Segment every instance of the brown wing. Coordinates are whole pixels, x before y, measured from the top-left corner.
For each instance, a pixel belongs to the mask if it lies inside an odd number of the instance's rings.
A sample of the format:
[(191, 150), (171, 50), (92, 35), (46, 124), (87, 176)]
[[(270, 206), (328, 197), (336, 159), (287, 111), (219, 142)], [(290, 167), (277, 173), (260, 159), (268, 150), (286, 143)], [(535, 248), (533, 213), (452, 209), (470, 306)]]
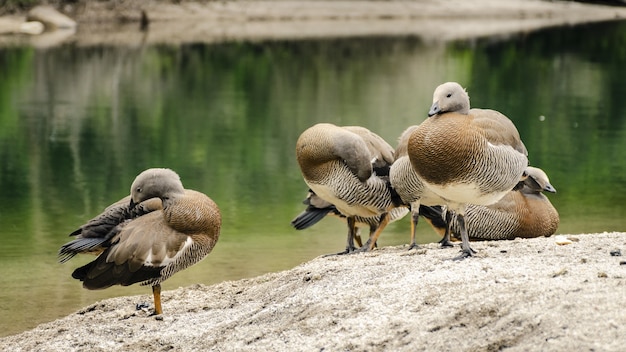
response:
[(527, 156), (528, 154), (527, 150), (521, 139), (518, 131), (512, 121), (498, 111), (487, 109), (470, 109), (470, 115), (474, 118), (472, 124), (477, 125), (489, 142), (498, 145), (511, 145), (514, 149)]
[(106, 288), (117, 284), (125, 286), (161, 277), (161, 270), (170, 263), (185, 246), (192, 245), (189, 236), (177, 232), (166, 224), (162, 211), (156, 211), (130, 221), (120, 226), (120, 230), (111, 241), (111, 246), (94, 261), (74, 271), (73, 277), (82, 281), (85, 288), (92, 289)]
[(59, 261), (63, 263), (67, 261), (79, 253), (87, 253), (98, 254), (102, 252), (109, 244), (110, 239), (116, 234), (115, 228), (124, 222), (136, 218), (154, 211), (162, 209), (162, 203), (160, 199), (156, 198), (149, 199), (136, 205), (134, 208), (130, 209), (130, 196), (127, 196), (106, 208), (103, 212), (90, 220), (75, 231), (70, 234), (70, 236), (76, 236), (76, 239), (65, 244), (59, 249)]

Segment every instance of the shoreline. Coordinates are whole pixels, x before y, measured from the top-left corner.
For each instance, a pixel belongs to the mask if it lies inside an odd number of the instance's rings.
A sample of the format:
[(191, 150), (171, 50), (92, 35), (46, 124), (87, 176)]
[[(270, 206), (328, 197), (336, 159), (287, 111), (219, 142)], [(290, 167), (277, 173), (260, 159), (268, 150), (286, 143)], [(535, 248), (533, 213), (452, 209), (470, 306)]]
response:
[[(178, 4), (160, 1), (140, 2), (93, 2), (67, 7), (65, 13), (78, 22), (77, 30), (58, 30), (32, 36), (22, 35), (0, 35), (0, 45), (30, 45), (40, 48), (53, 47), (67, 42), (82, 46), (105, 45), (135, 46), (140, 45), (180, 45), (192, 43), (219, 43), (233, 41), (293, 40), (323, 38), (342, 38), (360, 36), (388, 36), (409, 35), (418, 37), (427, 42), (442, 42), (492, 36), (505, 37), (520, 33), (526, 33), (547, 27), (568, 26), (592, 22), (626, 19), (626, 7), (614, 7), (571, 2), (551, 2), (539, 0), (482, 0), (469, 3), (461, 0), (445, 1), (418, 0), (414, 1), (363, 1), (266, 0), (258, 1), (193, 2), (184, 0)], [(142, 11), (150, 21), (146, 31), (140, 30)], [(23, 21), (26, 14), (4, 17), (13, 21)]]
[[(589, 349), (619, 351), (626, 343), (626, 318), (621, 313), (626, 302), (623, 291), (626, 286), (624, 257), (613, 257), (608, 253), (615, 248), (626, 254), (626, 233), (567, 235), (580, 240), (568, 246), (557, 246), (552, 238), (477, 243), (478, 257), (459, 262), (450, 261), (457, 250), (441, 250), (434, 244), (422, 245), (420, 250), (408, 253), (405, 247), (388, 247), (364, 254), (343, 257), (317, 258), (286, 271), (208, 286), (196, 285), (163, 292), (165, 314), (161, 322), (134, 308), (138, 301), (151, 301), (150, 295), (120, 297), (97, 302), (78, 312), (15, 335), (0, 338), (0, 348), (17, 351), (98, 350), (223, 350), (223, 346), (248, 350), (413, 350), (451, 349), (468, 350)], [(75, 18), (80, 22), (77, 32), (57, 31), (35, 36), (0, 36), (0, 45), (29, 45), (42, 49), (70, 43), (80, 46), (112, 45), (131, 46), (251, 41), (410, 35), (434, 43), (485, 37), (505, 37), (553, 26), (571, 26), (584, 23), (626, 19), (626, 9), (576, 3), (512, 0), (481, 0), (468, 7), (464, 1), (415, 1), (408, 7), (405, 1), (275, 1), (184, 2), (180, 5), (153, 1), (141, 8), (135, 3), (120, 2), (118, 8), (109, 8), (113, 2), (92, 2)], [(139, 30), (139, 15), (143, 8), (149, 14), (150, 26), (146, 33)]]
[(137, 303), (151, 300), (149, 295), (117, 297), (94, 303), (73, 314), (16, 335), (0, 338), (0, 348), (14, 351), (107, 350), (141, 351), (146, 349), (182, 351), (203, 350), (246, 350), (255, 351), (278, 350), (300, 351), (325, 350), (411, 351), (420, 350), (452, 350), (492, 351), (503, 349), (518, 351), (533, 349), (545, 351), (588, 350), (619, 351), (626, 342), (626, 315), (622, 314), (626, 299), (626, 259), (622, 256), (615, 256), (616, 250), (626, 254), (626, 233), (612, 233), (567, 235), (572, 244), (559, 245), (555, 237), (498, 241), (473, 242), (478, 253), (475, 257), (459, 261), (451, 260), (459, 249), (441, 249), (434, 243), (420, 246), (418, 250), (407, 251), (407, 246), (385, 247), (369, 253), (331, 257), (319, 257), (289, 270), (236, 281), (229, 281), (209, 286), (199, 284), (162, 292), (164, 315), (151, 318), (146, 311), (134, 310)]

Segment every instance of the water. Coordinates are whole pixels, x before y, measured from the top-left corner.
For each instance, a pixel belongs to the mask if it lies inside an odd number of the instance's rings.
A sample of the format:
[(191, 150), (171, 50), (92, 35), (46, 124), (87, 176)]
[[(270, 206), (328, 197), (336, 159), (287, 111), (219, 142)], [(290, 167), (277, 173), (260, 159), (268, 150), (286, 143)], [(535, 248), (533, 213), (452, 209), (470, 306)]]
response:
[[(295, 140), (304, 129), (318, 122), (366, 126), (393, 144), (404, 128), (424, 120), (435, 86), (451, 79), (467, 87), (473, 106), (498, 109), (514, 120), (529, 151), (531, 164), (545, 169), (559, 193), (549, 196), (561, 214), (560, 234), (626, 230), (626, 89), (626, 23), (615, 22), (570, 28), (551, 29), (502, 40), (490, 38), (446, 44), (427, 44), (410, 37), (225, 44), (144, 47), (140, 48), (66, 46), (45, 50), (20, 47), (0, 48), (0, 320), (0, 336), (16, 333), (75, 311), (106, 297), (141, 294), (150, 302), (150, 288), (135, 286), (87, 292), (70, 276), (73, 269), (92, 259), (84, 256), (59, 265), (55, 254), (70, 232), (111, 203), (127, 195), (134, 176), (147, 167), (170, 167), (179, 173), (186, 187), (207, 193), (219, 204), (223, 215), (223, 233), (213, 253), (196, 266), (179, 273), (164, 283), (164, 291), (196, 283), (208, 284), (287, 269), (323, 254), (343, 249), (346, 225), (331, 218), (301, 233), (290, 228), (289, 221), (303, 209), (301, 202), (306, 192), (294, 156)], [(408, 243), (409, 219), (389, 225), (378, 243), (384, 246)], [(420, 243), (438, 240), (437, 235), (424, 224), (419, 225)]]

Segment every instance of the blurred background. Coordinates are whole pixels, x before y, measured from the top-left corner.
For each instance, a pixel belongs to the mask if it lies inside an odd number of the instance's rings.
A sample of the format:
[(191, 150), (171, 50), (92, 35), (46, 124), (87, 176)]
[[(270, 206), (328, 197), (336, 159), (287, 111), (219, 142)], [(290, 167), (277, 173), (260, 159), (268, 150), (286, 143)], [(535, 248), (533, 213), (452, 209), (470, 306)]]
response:
[[(128, 194), (133, 177), (148, 167), (169, 167), (179, 173), (185, 186), (208, 194), (220, 206), (223, 218), (222, 236), (213, 252), (202, 263), (179, 273), (164, 283), (164, 291), (196, 283), (209, 284), (288, 269), (318, 256), (344, 249), (347, 228), (342, 221), (329, 217), (310, 229), (296, 232), (289, 223), (302, 209), (307, 190), (295, 159), (295, 141), (303, 130), (318, 122), (366, 126), (394, 146), (402, 130), (425, 119), (435, 87), (444, 81), (457, 81), (467, 88), (473, 107), (497, 109), (514, 121), (529, 151), (530, 163), (545, 170), (558, 193), (548, 195), (562, 217), (558, 234), (575, 234), (625, 230), (626, 218), (626, 23), (617, 21), (568, 27), (551, 28), (524, 34), (448, 42), (426, 42), (415, 36), (358, 37), (289, 41), (238, 41), (210, 44), (156, 45), (138, 47), (65, 44), (41, 50), (21, 44), (0, 47), (0, 336), (16, 333), (75, 311), (106, 297), (140, 294), (150, 302), (150, 287), (136, 286), (88, 292), (71, 275), (72, 270), (94, 258), (82, 255), (61, 266), (56, 257), (59, 246), (71, 239), (67, 235), (109, 205)], [(389, 226), (378, 241), (381, 246), (406, 245), (409, 240), (409, 217)], [(440, 238), (424, 223), (420, 223), (418, 243), (436, 242)]]

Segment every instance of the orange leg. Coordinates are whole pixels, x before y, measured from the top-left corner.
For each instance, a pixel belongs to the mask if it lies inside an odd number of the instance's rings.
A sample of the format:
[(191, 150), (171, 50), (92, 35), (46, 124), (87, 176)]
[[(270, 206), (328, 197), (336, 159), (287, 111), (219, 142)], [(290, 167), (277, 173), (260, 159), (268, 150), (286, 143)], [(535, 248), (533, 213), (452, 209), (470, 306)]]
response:
[(152, 289), (154, 298), (155, 310), (153, 314), (158, 315), (162, 314), (161, 297), (161, 288), (160, 284), (158, 284), (153, 286), (152, 285)]
[(365, 249), (368, 250), (373, 250), (380, 235), (383, 230), (387, 225), (389, 222), (390, 218), (388, 213), (384, 213), (381, 217), (379, 226), (378, 227), (376, 231), (371, 237), (369, 241), (369, 246)]
[(418, 246), (416, 242), (416, 231), (419, 218), (419, 212), (414, 212), (411, 208), (411, 224), (410, 243), (409, 250), (416, 248), (418, 248)]

